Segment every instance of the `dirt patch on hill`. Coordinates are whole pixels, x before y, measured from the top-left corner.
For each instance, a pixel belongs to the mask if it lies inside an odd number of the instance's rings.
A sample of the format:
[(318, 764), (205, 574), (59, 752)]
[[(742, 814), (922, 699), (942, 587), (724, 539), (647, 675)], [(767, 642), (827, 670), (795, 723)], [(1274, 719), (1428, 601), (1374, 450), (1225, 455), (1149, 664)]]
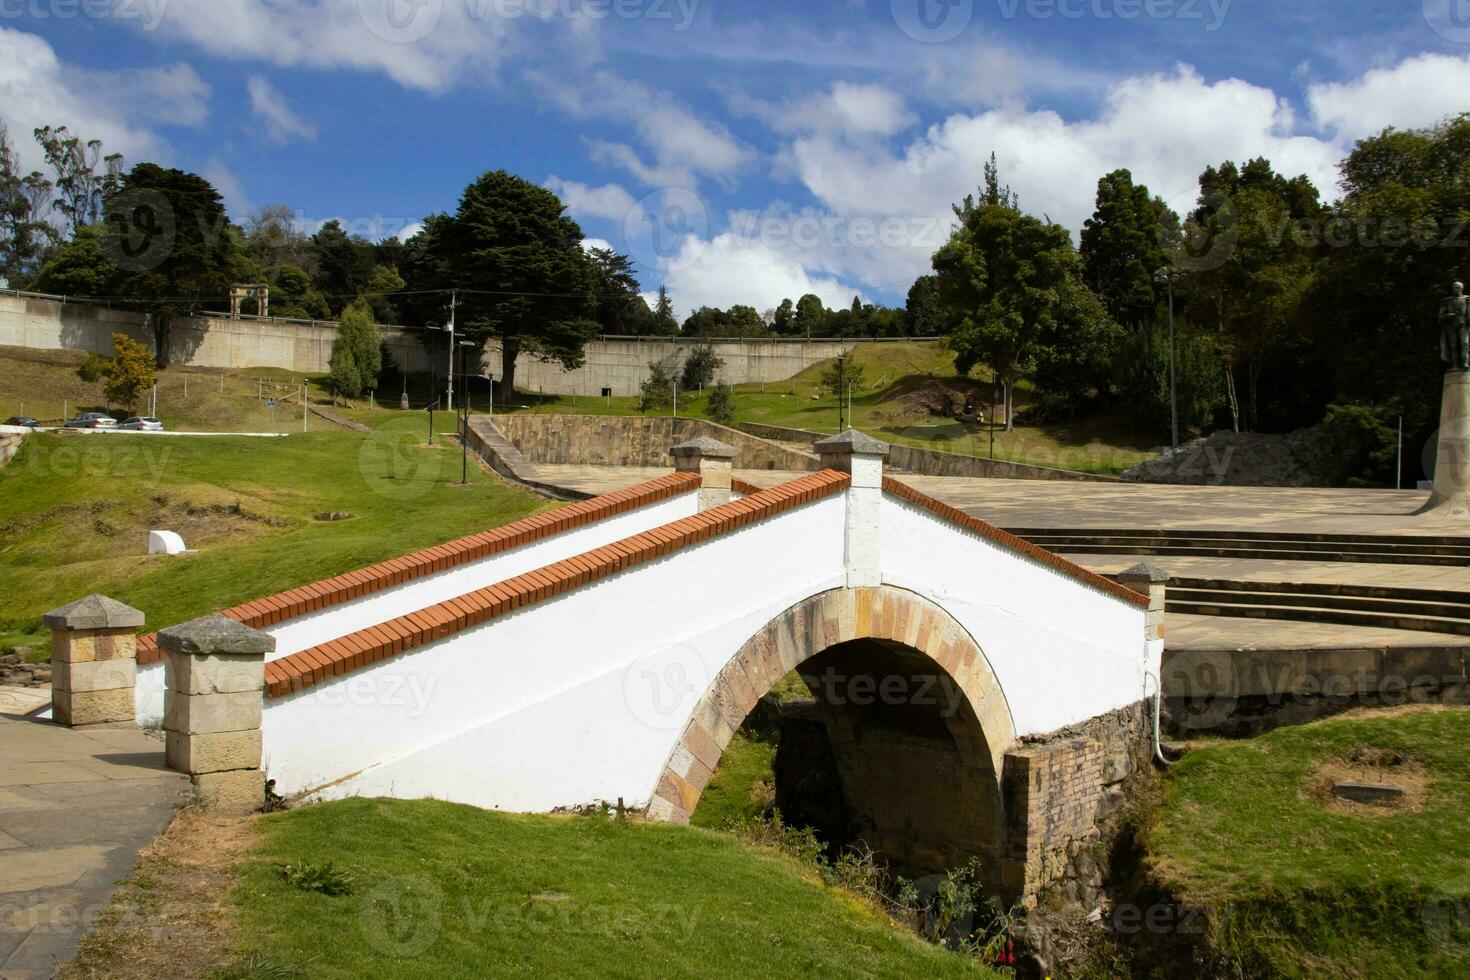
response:
[(954, 418), (980, 413), (989, 414), (993, 395), (998, 402), (999, 393), (993, 393), (991, 385), (963, 378), (940, 378), (920, 376), (912, 376), (901, 379), (885, 392), (879, 403), (880, 409), (872, 413), (873, 418), (886, 424), (904, 425), (923, 422), (935, 417)]
[[(1328, 760), (1313, 770), (1304, 787), (1304, 794), (1326, 808), (1335, 812), (1364, 817), (1379, 817), (1404, 812), (1420, 812), (1427, 798), (1430, 780), (1422, 763), (1412, 757), (1395, 751), (1372, 747), (1361, 747), (1343, 757)], [(1403, 793), (1399, 797), (1371, 803), (1344, 798), (1336, 789), (1345, 784), (1391, 787)]]

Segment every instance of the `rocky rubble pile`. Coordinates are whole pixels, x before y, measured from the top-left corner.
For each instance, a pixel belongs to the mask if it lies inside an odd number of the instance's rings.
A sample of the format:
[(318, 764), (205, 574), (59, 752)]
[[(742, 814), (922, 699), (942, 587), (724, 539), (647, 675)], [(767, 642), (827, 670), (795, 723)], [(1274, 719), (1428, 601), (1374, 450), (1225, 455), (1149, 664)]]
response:
[(1362, 458), (1365, 447), (1356, 431), (1339, 426), (1320, 425), (1284, 434), (1269, 434), (1223, 431), (1190, 442), (1123, 472), (1122, 478), (1127, 481), (1165, 484), (1285, 487), (1324, 487), (1341, 486)]
[(30, 664), (25, 661), (30, 648), (18, 648), (14, 651), (0, 656), (0, 686), (40, 687), (49, 687), (51, 682), (51, 668), (49, 663)]

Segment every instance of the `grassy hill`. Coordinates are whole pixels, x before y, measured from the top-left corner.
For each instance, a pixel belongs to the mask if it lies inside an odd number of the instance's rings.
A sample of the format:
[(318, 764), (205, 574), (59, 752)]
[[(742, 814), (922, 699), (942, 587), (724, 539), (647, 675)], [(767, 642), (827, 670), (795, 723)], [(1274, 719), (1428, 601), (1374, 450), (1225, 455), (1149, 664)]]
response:
[[(1267, 977), (1406, 977), (1470, 975), (1470, 756), (1470, 710), (1427, 708), (1347, 717), (1276, 731), (1255, 739), (1194, 750), (1171, 772), (1163, 801), (1143, 833), (1147, 870), (1156, 885), (1183, 904), (1203, 909), (1211, 925), (1205, 947), (1228, 975)], [(1406, 806), (1388, 810), (1338, 803), (1329, 792), (1334, 778), (1397, 782), (1411, 790)]]
[[(47, 650), (39, 617), (50, 609), (92, 592), (103, 592), (146, 612), (150, 629), (167, 626), (241, 602), (506, 523), (550, 506), (545, 500), (486, 475), (471, 463), (468, 486), (459, 486), (462, 461), (447, 437), (436, 449), (425, 448), (421, 417), (400, 417), (369, 434), (335, 430), (273, 438), (42, 434), (27, 438), (19, 455), (0, 472), (0, 594), (8, 597), (0, 611), (0, 648), (29, 642)], [(198, 554), (170, 557), (146, 555), (149, 528), (175, 529)], [(350, 515), (341, 521), (320, 519), (330, 513)]]

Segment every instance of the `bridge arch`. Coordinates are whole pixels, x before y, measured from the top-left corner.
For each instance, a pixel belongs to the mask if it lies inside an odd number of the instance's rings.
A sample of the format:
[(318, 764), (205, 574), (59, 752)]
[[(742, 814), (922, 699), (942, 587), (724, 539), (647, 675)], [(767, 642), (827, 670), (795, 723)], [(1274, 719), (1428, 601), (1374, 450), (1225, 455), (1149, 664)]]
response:
[[(823, 704), (817, 668), (829, 675), (834, 667), (850, 664), (853, 670), (864, 670), (889, 651), (895, 663), (922, 664), (937, 683), (931, 693), (957, 756), (960, 771), (947, 773), (973, 802), (968, 830), (975, 838), (964, 850), (985, 855), (992, 870), (997, 866), (1003, 841), (1002, 771), (1004, 754), (1015, 744), (1015, 729), (1005, 695), (984, 651), (962, 625), (937, 604), (913, 592), (888, 586), (833, 589), (810, 597), (783, 611), (749, 638), (717, 674), (698, 703), (657, 784), (648, 812), (651, 819), (687, 823), (730, 741), (759, 700), (793, 669), (800, 670), (817, 699), (838, 755), (846, 755), (851, 773), (854, 756), (861, 754), (851, 717)], [(903, 696), (919, 694), (912, 687)]]

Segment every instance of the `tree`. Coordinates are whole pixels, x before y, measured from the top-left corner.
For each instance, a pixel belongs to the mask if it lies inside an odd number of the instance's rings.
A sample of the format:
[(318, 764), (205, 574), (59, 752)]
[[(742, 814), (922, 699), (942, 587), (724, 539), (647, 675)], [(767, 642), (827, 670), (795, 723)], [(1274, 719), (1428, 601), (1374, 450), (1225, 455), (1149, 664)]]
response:
[(360, 297), (344, 309), (338, 327), (329, 362), (330, 378), (335, 390), (346, 397), (357, 397), (367, 390), (376, 388), (378, 376), (382, 370), (381, 341), (371, 308), (365, 299)]
[(955, 209), (962, 220), (948, 242), (937, 251), (933, 259), (950, 348), (955, 352), (957, 369), (964, 374), (981, 364), (988, 364), (1005, 391), (1007, 431), (1013, 426), (1013, 385), (1030, 366), (1038, 340), (1056, 317), (1069, 278), (1080, 276), (1080, 264), (1066, 229), (1023, 214), (1002, 203)]
[(709, 344), (699, 344), (692, 349), (684, 364), (681, 380), (681, 386), (685, 391), (701, 390), (712, 382), (718, 370), (724, 365), (724, 361), (717, 356), (714, 347)]
[(914, 337), (937, 337), (944, 329), (943, 320), (940, 310), (940, 302), (937, 279), (934, 275), (925, 275), (917, 278), (908, 292), (904, 316), (907, 335)]
[[(78, 137), (72, 136), (65, 126), (54, 128), (49, 126), (36, 129), (34, 135), (54, 173), (54, 188), (57, 196), (52, 206), (67, 220), (72, 237), (83, 226), (96, 223), (101, 216), (105, 198), (118, 189), (124, 162), (120, 154), (103, 157), (101, 140), (83, 141)], [(99, 176), (97, 169), (99, 164), (105, 165), (105, 172)]]
[(821, 299), (813, 294), (806, 294), (797, 301), (793, 326), (795, 336), (824, 336), (828, 314)]
[(633, 261), (629, 257), (605, 248), (592, 248), (587, 253), (595, 274), (596, 303), (595, 316), (601, 333), (605, 334), (637, 336), (655, 332), (655, 316), (641, 295)]
[(43, 219), (44, 210), (52, 195), (52, 184), (37, 171), (21, 176), (19, 157), (10, 144), (8, 129), (0, 122), (0, 281), (12, 288), (19, 288), (39, 267), (47, 247), (55, 241), (54, 227)]
[(756, 338), (768, 336), (768, 331), (764, 320), (754, 307), (738, 304), (731, 307), (726, 316), (725, 328), (727, 337), (745, 337)]
[(797, 332), (795, 318), (795, 308), (792, 300), (786, 298), (774, 309), (771, 319), (771, 327), (777, 336), (794, 336)]
[[(425, 231), (411, 243), (405, 276), (411, 290), (463, 288), (457, 319), (464, 334), (481, 343), (493, 337), (501, 343), (503, 375), (495, 387), (504, 400), (513, 396), (516, 364), (522, 353), (572, 369), (582, 365), (585, 345), (596, 333), (595, 304), (596, 275), (582, 248), (583, 230), (567, 215), (560, 199), (552, 191), (501, 170), (484, 174), (466, 189), (455, 214), (431, 216), (425, 223)], [(436, 310), (417, 304), (422, 323), (447, 314), (442, 304)]]
[(82, 228), (74, 239), (62, 246), (31, 280), (31, 287), (40, 292), (80, 298), (111, 295), (121, 276), (120, 270), (114, 265), (103, 248), (107, 237), (105, 229), (96, 226)]
[(1054, 314), (1044, 321), (1036, 343), (1033, 378), (1045, 401), (1060, 403), (1072, 415), (1089, 399), (1108, 394), (1112, 372), (1126, 333), (1108, 312), (1101, 300), (1079, 279), (1070, 276), (1061, 286)]
[(675, 315), (673, 306), (666, 287), (661, 285), (658, 292), (658, 298), (653, 313), (653, 319), (651, 333), (662, 336), (671, 336), (679, 332), (679, 325)]
[(155, 368), (152, 354), (146, 345), (135, 340), (122, 333), (113, 333), (114, 355), (105, 372), (104, 392), (110, 404), (121, 404), (131, 415), (140, 398), (155, 384)]
[(822, 372), (819, 383), (820, 389), (841, 398), (846, 396), (849, 386), (860, 388), (864, 382), (864, 372), (862, 367), (855, 362), (853, 352), (847, 351), (835, 358)]
[(300, 230), (295, 210), (286, 204), (265, 205), (244, 221), (245, 253), (269, 272), (285, 265), (293, 265), (307, 271), (315, 267), (316, 259), (311, 240)]
[(127, 298), (128, 305), (150, 314), (158, 366), (165, 367), (169, 361), (170, 324), (173, 317), (196, 315), (209, 301), (220, 302), (227, 293), (241, 256), (235, 238), (228, 233), (228, 218), (219, 194), (204, 177), (143, 162), (122, 177), (118, 188), (106, 199), (104, 249), (120, 270), (115, 291)]
[(681, 332), (684, 336), (695, 337), (732, 337), (729, 315), (723, 311), (712, 307), (702, 306), (691, 312), (682, 325)]
[(641, 409), (645, 411), (651, 408), (666, 408), (672, 404), (674, 397), (674, 383), (662, 362), (655, 361), (648, 364), (648, 377), (640, 384)]
[(405, 282), (395, 267), (381, 263), (375, 269), (367, 285), (367, 298), (376, 322), (388, 324), (396, 322), (398, 318), (397, 309), (394, 301), (396, 297), (405, 287)]
[(1130, 171), (1120, 168), (1098, 181), (1095, 212), (1085, 223), (1080, 237), (1085, 282), (1100, 298), (1111, 316), (1121, 324), (1136, 328), (1151, 322), (1160, 302), (1154, 274), (1169, 264), (1179, 241), (1179, 217), (1143, 185), (1135, 185)]
[(325, 223), (309, 240), (316, 259), (314, 285), (326, 298), (333, 312), (340, 311), (351, 301), (367, 291), (377, 267), (374, 246), (364, 238), (347, 235), (339, 220), (333, 219)]
[(723, 425), (731, 425), (735, 419), (735, 411), (731, 387), (726, 383), (722, 382), (714, 387), (711, 391), (706, 408), (706, 416)]

